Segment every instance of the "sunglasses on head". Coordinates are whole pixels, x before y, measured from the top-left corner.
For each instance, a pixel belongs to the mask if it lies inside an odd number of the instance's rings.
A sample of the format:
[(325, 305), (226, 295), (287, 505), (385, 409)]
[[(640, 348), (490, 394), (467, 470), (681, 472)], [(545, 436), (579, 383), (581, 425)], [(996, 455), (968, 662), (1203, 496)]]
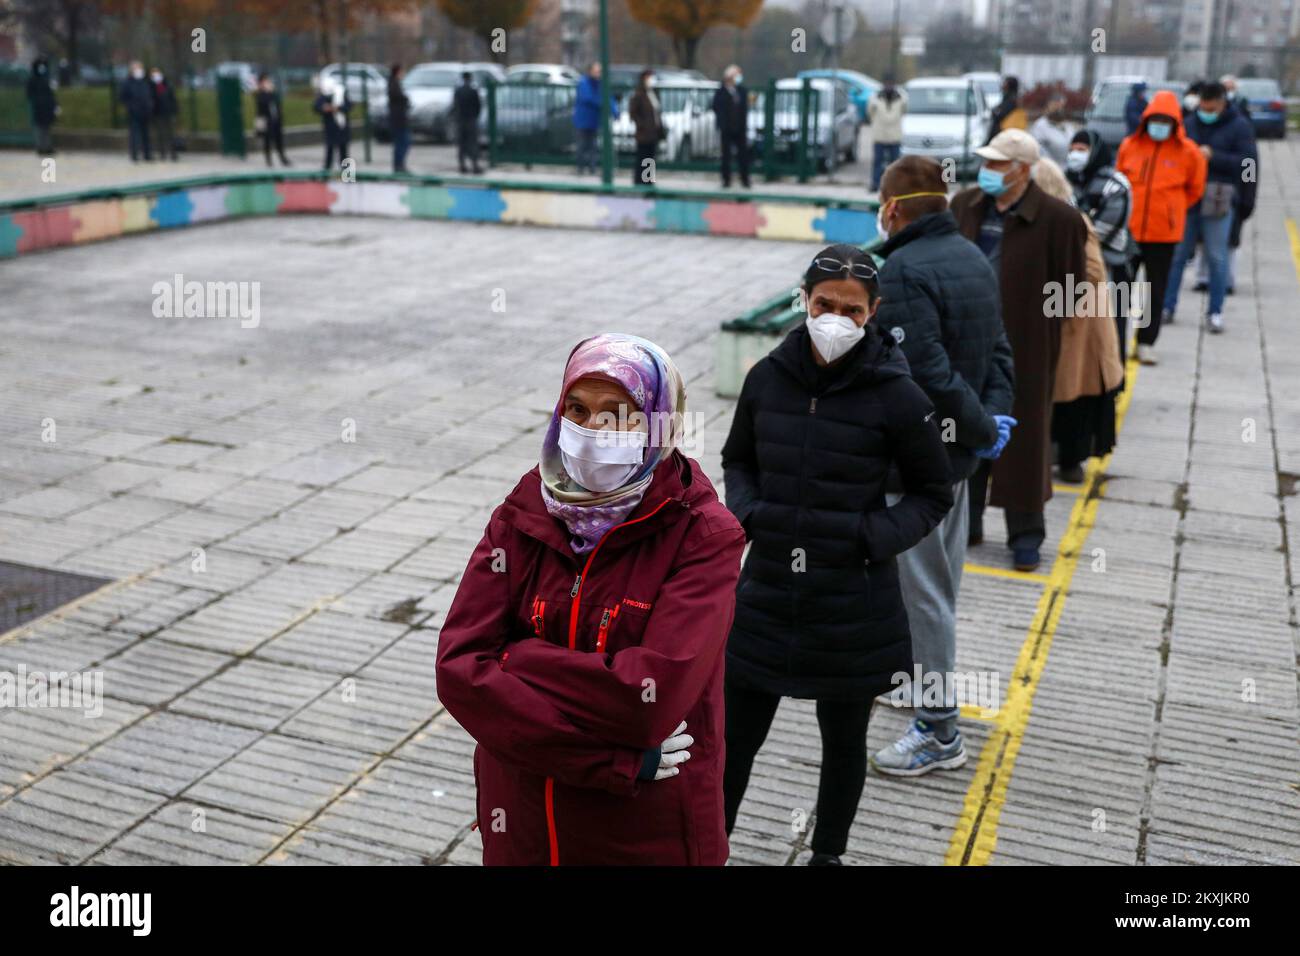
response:
[(873, 282), (877, 280), (878, 274), (874, 266), (867, 262), (857, 262), (847, 263), (837, 258), (826, 256), (820, 256), (812, 259), (812, 267), (820, 271), (836, 275), (842, 275), (846, 273), (861, 280)]

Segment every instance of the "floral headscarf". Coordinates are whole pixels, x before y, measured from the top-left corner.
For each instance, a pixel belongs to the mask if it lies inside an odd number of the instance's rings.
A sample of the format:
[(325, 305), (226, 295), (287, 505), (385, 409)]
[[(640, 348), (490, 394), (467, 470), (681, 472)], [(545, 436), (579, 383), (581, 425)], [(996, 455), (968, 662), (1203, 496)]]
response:
[[(652, 479), (655, 468), (681, 443), (685, 409), (685, 390), (682, 377), (669, 356), (655, 344), (635, 336), (618, 333), (604, 333), (579, 342), (568, 358), (560, 394), (541, 449), (540, 468), (543, 501), (549, 513), (565, 523), (572, 535), (571, 546), (578, 555), (592, 550), (608, 530), (625, 520), (641, 500)], [(650, 433), (642, 465), (621, 488), (602, 493), (585, 490), (566, 474), (559, 449), (560, 421), (563, 415), (565, 397), (574, 383), (583, 378), (600, 378), (621, 386), (631, 397), (635, 407), (646, 416)]]

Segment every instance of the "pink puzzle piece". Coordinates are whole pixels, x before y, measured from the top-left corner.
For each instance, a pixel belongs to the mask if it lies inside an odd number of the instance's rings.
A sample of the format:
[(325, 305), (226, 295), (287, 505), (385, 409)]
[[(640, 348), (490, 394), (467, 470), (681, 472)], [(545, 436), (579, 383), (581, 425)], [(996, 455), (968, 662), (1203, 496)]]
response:
[(282, 198), (277, 213), (329, 213), (332, 205), (338, 200), (338, 195), (324, 182), (284, 182), (276, 185), (276, 189)]
[(708, 225), (710, 234), (721, 235), (755, 236), (766, 220), (759, 212), (757, 206), (751, 203), (721, 202), (710, 202), (704, 210), (702, 217)]
[(72, 219), (70, 207), (64, 206), (42, 210), (13, 214), (13, 222), (22, 230), (17, 242), (17, 252), (21, 254), (50, 247), (73, 244), (77, 225)]

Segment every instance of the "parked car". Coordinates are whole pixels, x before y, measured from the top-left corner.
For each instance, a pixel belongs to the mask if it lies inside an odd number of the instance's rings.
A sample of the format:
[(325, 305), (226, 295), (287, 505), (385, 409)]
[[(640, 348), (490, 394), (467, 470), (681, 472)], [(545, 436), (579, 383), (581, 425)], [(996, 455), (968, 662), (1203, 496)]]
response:
[(657, 83), (708, 83), (711, 79), (698, 70), (671, 66), (624, 64), (611, 64), (608, 73), (610, 88), (616, 93), (634, 88), (640, 75), (646, 68), (654, 72)]
[(991, 110), (979, 85), (964, 78), (947, 78), (934, 77), (913, 79), (904, 86), (908, 99), (908, 109), (903, 119), (901, 151), (902, 155), (919, 155), (931, 157), (940, 162), (951, 160), (956, 163), (958, 175), (965, 176), (972, 174), (980, 164), (973, 152), (987, 140)]
[[(348, 62), (347, 67), (347, 95), (355, 103), (359, 103), (368, 98), (373, 112), (376, 101), (386, 99), (389, 68), (370, 64)], [(343, 65), (338, 63), (331, 63), (322, 69), (316, 77), (317, 88), (321, 78), (327, 77), (338, 83), (343, 79)]]
[[(1136, 75), (1111, 76), (1097, 83), (1084, 114), (1085, 128), (1097, 132), (1105, 143), (1113, 149), (1117, 148), (1121, 140), (1127, 135), (1124, 108), (1134, 82), (1147, 82), (1145, 77)], [(1161, 82), (1147, 85), (1146, 96), (1148, 100), (1159, 90), (1171, 90), (1180, 100), (1184, 91), (1184, 85), (1170, 82)]]
[(505, 81), (513, 83), (521, 82), (530, 83), (571, 84), (576, 85), (582, 75), (575, 67), (559, 64), (531, 63), (512, 66), (506, 70)]
[(1287, 108), (1278, 81), (1274, 79), (1262, 78), (1242, 78), (1237, 81), (1238, 93), (1246, 98), (1257, 137), (1262, 138), (1266, 136), (1282, 139), (1286, 137)]
[[(656, 84), (655, 92), (660, 102), (661, 117), (667, 137), (659, 146), (658, 161), (688, 163), (703, 156), (720, 156), (720, 143), (712, 107), (712, 100), (717, 83), (683, 83), (675, 81)], [(631, 92), (621, 97), (619, 115), (611, 124), (616, 151), (630, 155), (635, 152), (635, 127), (630, 115), (629, 104)]]
[(576, 85), (560, 83), (515, 82), (512, 78), (496, 89), (496, 122), (499, 141), (514, 154), (534, 152), (543, 155), (574, 152), (574, 136), (572, 122), (573, 107), (576, 96)]
[(867, 123), (867, 108), (870, 97), (884, 85), (878, 80), (857, 71), (844, 69), (813, 69), (800, 71), (797, 75), (798, 78), (811, 78), (838, 79), (846, 85), (849, 96), (858, 111), (860, 122)]
[[(814, 111), (808, 116), (808, 134), (816, 169), (827, 170), (841, 157), (848, 162), (856, 161), (860, 124), (857, 109), (849, 97), (846, 83), (823, 79), (811, 79), (809, 84), (816, 93)], [(799, 77), (777, 80), (776, 90), (774, 146), (778, 155), (795, 158), (801, 135), (799, 93), (805, 81)], [(764, 149), (765, 113), (765, 92), (754, 94), (749, 111), (750, 137), (756, 157), (761, 157)]]

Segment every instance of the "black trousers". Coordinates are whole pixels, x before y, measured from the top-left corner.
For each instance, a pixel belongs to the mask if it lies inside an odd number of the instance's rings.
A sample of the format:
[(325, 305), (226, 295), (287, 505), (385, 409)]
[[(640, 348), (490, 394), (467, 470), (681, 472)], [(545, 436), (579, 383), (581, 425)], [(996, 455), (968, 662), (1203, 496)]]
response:
[[(1004, 509), (1008, 548), (1040, 548), (1045, 538), (1045, 520), (1043, 512), (1018, 512)], [(979, 466), (968, 480), (969, 527), (972, 533), (977, 531), (982, 535), (984, 510), (986, 506), (992, 466), (992, 461), (981, 459)]]
[(465, 173), (468, 160), (474, 172), (479, 172), (479, 142), (477, 121), (473, 122), (464, 122), (458, 125), (457, 136), (457, 158), (460, 171)]
[(721, 136), (721, 176), (724, 187), (730, 185), (731, 181), (732, 157), (734, 152), (738, 167), (741, 183), (748, 188), (750, 184), (750, 168), (749, 155), (746, 139), (746, 132), (742, 131), (737, 133), (722, 131)]
[[(816, 710), (822, 744), (822, 754), (814, 834), (810, 845), (814, 853), (842, 855), (847, 847), (848, 835), (864, 789), (867, 767), (867, 728), (873, 699), (849, 702), (817, 701)], [(729, 680), (725, 684), (726, 722), (726, 764), (724, 774), (725, 825), (728, 835), (732, 831), (750, 776), (754, 759), (765, 739), (782, 698)]]
[(275, 149), (283, 163), (288, 164), (288, 160), (285, 154), (283, 135), (283, 128), (281, 123), (269, 124), (262, 134), (263, 145), (266, 162), (268, 166), (272, 165), (272, 149)]
[(326, 140), (326, 155), (323, 169), (328, 170), (333, 169), (335, 152), (337, 150), (339, 166), (350, 157), (350, 138), (344, 138), (340, 140)]
[(1138, 262), (1146, 265), (1147, 280), (1150, 284), (1150, 300), (1144, 309), (1143, 320), (1145, 324), (1137, 330), (1137, 342), (1143, 345), (1154, 345), (1159, 335), (1164, 298), (1173, 257), (1178, 243), (1155, 243), (1139, 242), (1140, 252), (1132, 267), (1136, 271)]

